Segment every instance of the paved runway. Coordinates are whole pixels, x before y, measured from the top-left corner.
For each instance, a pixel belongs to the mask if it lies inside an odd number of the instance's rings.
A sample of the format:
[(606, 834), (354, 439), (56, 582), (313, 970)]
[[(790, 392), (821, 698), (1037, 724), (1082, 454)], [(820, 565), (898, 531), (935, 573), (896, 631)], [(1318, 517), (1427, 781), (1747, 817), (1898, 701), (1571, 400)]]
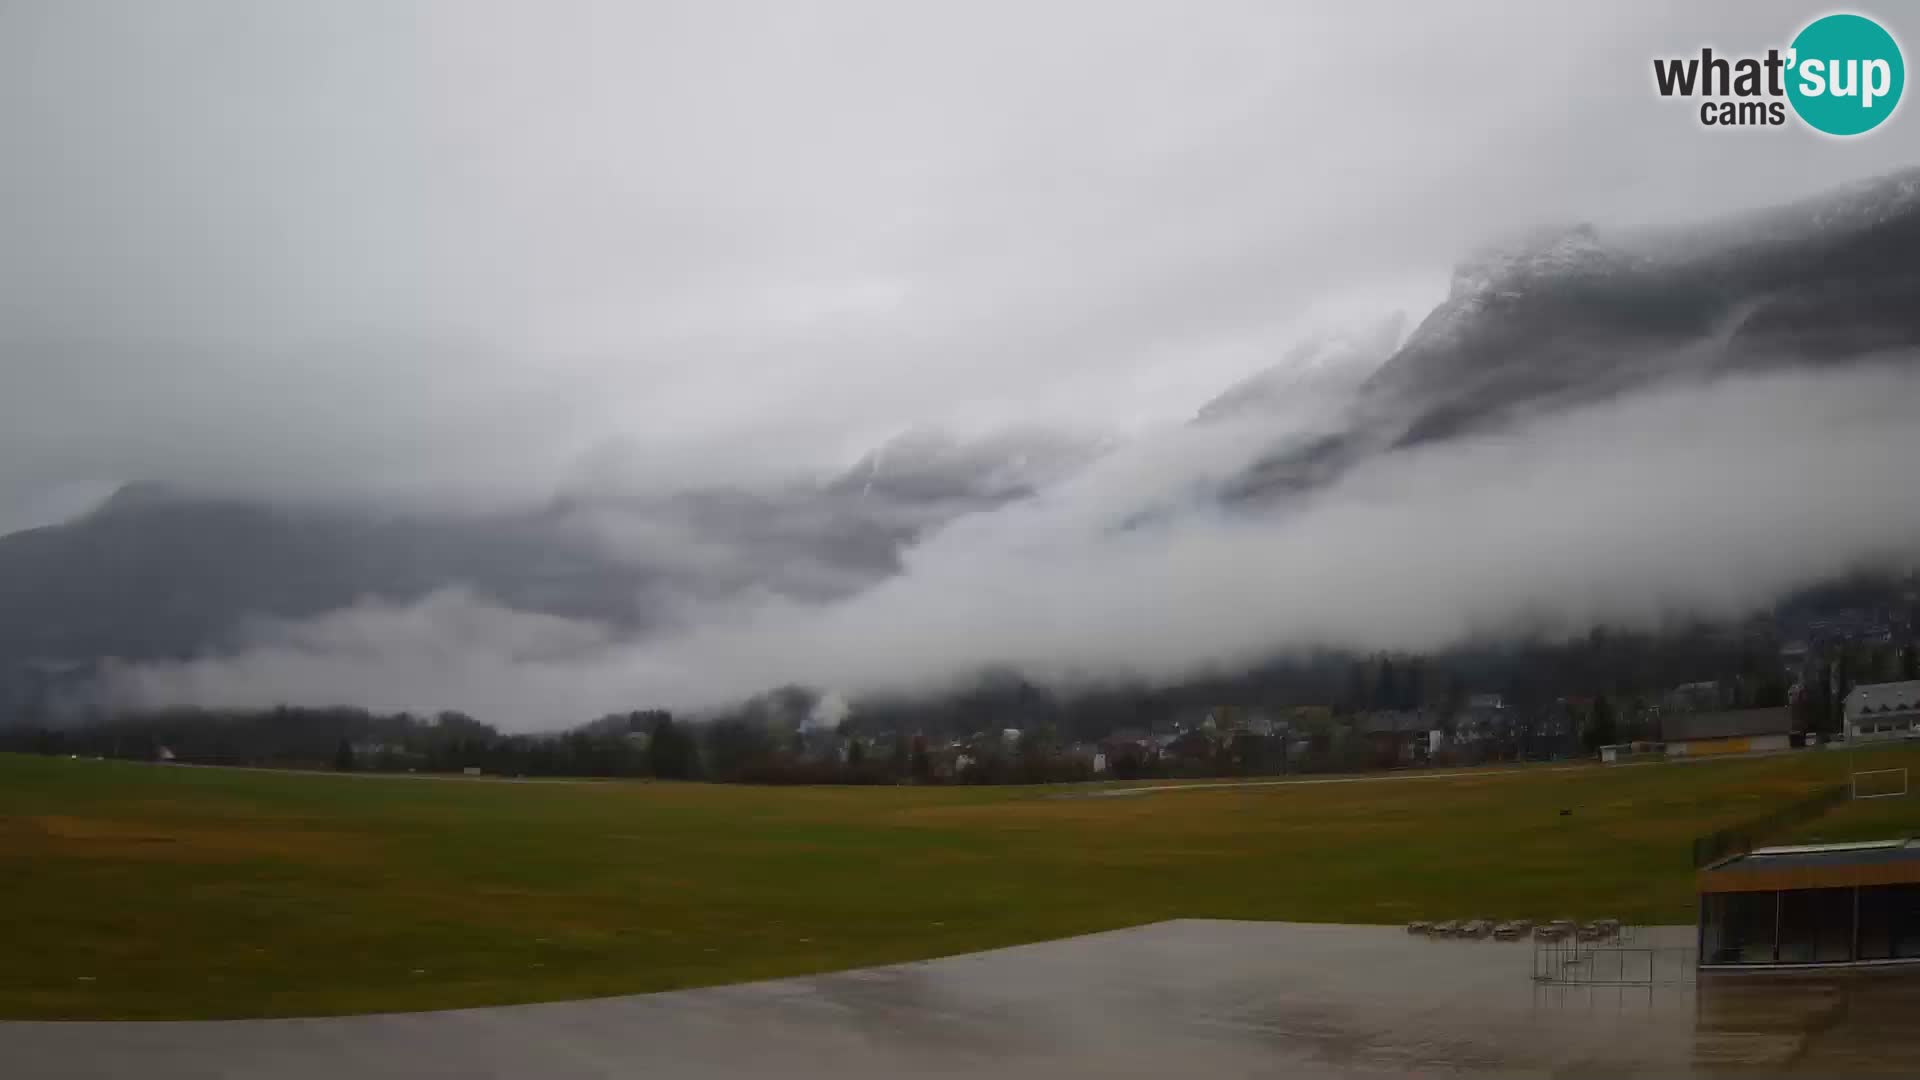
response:
[[(188, 1023), (0, 1023), (0, 1075), (7, 1077), (242, 1077), (281, 1080), (392, 1077), (674, 1077), (1115, 1076), (1560, 1075), (1573, 1073), (1685, 1075), (1716, 1065), (1771, 1072), (1908, 1071), (1920, 1057), (1914, 980), (1745, 982), (1726, 990), (1680, 986), (1613, 988), (1535, 985), (1529, 944), (1425, 940), (1393, 928), (1189, 920), (920, 963), (736, 986), (545, 1005), (339, 1018)], [(1652, 943), (1690, 943), (1690, 928), (1650, 931)]]

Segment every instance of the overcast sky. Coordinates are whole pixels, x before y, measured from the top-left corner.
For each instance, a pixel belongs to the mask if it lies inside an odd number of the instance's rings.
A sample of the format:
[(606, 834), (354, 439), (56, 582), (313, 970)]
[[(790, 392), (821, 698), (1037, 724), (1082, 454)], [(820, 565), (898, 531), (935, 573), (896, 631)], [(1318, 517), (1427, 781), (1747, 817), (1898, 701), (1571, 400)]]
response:
[(1127, 431), (1181, 417), (1319, 320), (1432, 305), (1456, 256), (1490, 237), (1539, 222), (1676, 220), (1790, 197), (1915, 160), (1899, 128), (1849, 142), (1794, 131), (1716, 133), (1650, 90), (1651, 55), (1784, 43), (1820, 6), (1790, 3), (1509, 5), (1045, 2), (563, 3), (0, 2), (0, 530), (46, 520), (129, 478), (264, 491), (346, 490), (525, 499), (578, 480), (583, 462), (619, 455), (660, 485), (833, 466), (912, 424), (975, 430), (1021, 419)]

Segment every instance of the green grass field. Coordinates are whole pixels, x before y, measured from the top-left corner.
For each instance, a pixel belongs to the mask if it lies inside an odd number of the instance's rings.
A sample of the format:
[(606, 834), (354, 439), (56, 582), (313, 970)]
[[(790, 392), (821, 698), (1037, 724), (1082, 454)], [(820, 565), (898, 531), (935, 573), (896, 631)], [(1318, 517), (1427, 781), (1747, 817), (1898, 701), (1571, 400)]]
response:
[[(1818, 819), (1795, 826), (1780, 842), (1839, 842), (1884, 839), (1905, 835), (1920, 835), (1920, 797), (1913, 792), (1913, 784), (1920, 781), (1920, 754), (1878, 752), (1860, 752), (1855, 766), (1863, 770), (1903, 766), (1909, 766), (1908, 795), (1901, 797), (1868, 798), (1846, 802)], [(1868, 779), (1861, 790), (1870, 794), (1898, 789), (1899, 778), (1881, 776)], [(1848, 770), (1843, 766), (1840, 771), (1843, 782)]]
[[(1690, 838), (1847, 776), (1844, 754), (1806, 753), (1703, 764), (1513, 769), (1490, 775), (1163, 792), (1119, 798), (1072, 798), (1034, 788), (779, 789), (644, 783), (539, 783), (262, 773), (0, 755), (0, 1017), (241, 1017), (454, 1007), (657, 990), (929, 957), (1179, 917), (1397, 922), (1416, 917), (1610, 915), (1641, 922), (1691, 922)], [(1880, 834), (1920, 830), (1920, 799), (1890, 799), (1841, 808)], [(1869, 760), (1920, 765), (1920, 753), (1889, 749)]]

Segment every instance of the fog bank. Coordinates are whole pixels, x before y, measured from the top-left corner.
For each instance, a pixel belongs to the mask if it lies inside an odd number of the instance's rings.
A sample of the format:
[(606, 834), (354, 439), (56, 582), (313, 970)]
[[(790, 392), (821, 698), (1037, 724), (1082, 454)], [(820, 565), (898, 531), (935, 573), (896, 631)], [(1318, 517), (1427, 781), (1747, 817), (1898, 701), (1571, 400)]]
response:
[(698, 613), (681, 633), (645, 640), (622, 639), (603, 626), (501, 608), (457, 589), (404, 608), (370, 602), (302, 624), (257, 626), (250, 647), (235, 655), (119, 671), (112, 683), (121, 700), (232, 705), (347, 703), (382, 709), (461, 708), (509, 729), (541, 728), (635, 707), (712, 707), (785, 682), (825, 687), (854, 698), (869, 691), (936, 690), (987, 665), (1006, 665), (1057, 687), (1126, 677), (1159, 681), (1311, 647), (1429, 651), (1492, 635), (1579, 632), (1590, 626), (1652, 627), (1679, 616), (1737, 616), (1791, 590), (1864, 565), (1910, 565), (1920, 541), (1920, 431), (1913, 418), (1920, 377), (1884, 367), (1776, 375), (1669, 388), (1533, 421), (1495, 434), (1376, 457), (1317, 492), (1267, 508), (1222, 506), (1212, 491), (1271, 443), (1255, 423), (1179, 428), (1136, 441), (1038, 497), (958, 519), (908, 550), (901, 574), (829, 605), (750, 597)]

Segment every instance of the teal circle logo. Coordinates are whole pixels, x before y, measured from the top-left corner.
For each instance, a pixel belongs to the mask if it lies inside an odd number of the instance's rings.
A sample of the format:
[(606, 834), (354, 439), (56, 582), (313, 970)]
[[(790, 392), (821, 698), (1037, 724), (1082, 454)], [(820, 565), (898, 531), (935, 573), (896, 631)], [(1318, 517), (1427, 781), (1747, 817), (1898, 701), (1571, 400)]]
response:
[(1899, 46), (1890, 33), (1873, 20), (1855, 14), (1834, 14), (1818, 19), (1801, 30), (1792, 43), (1792, 57), (1787, 94), (1794, 109), (1803, 121), (1820, 132), (1838, 136), (1860, 135), (1878, 126), (1896, 109), (1904, 86), (1904, 62)]

